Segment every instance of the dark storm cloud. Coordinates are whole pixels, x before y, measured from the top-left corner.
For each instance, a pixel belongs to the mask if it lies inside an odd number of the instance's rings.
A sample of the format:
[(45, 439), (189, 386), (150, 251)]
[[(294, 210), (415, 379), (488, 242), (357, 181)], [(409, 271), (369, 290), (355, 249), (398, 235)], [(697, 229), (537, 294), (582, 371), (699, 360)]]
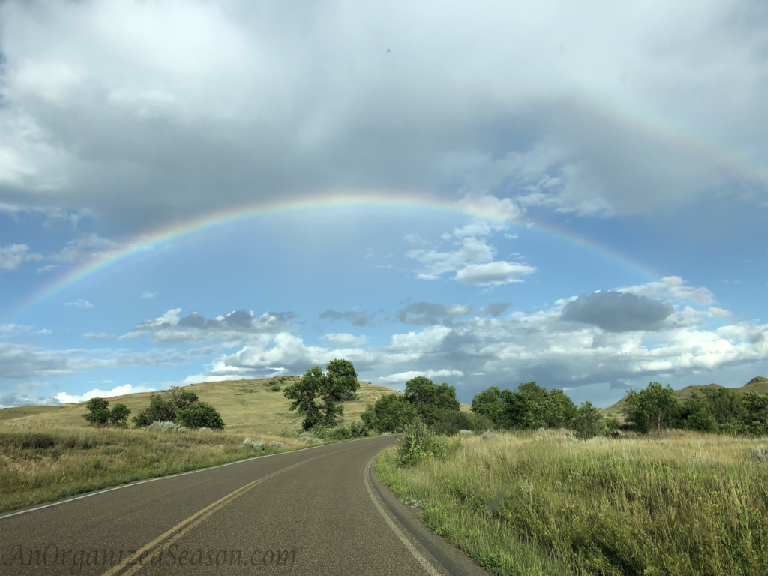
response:
[(372, 326), (374, 317), (374, 316), (382, 311), (379, 311), (369, 314), (365, 311), (349, 310), (342, 312), (329, 309), (319, 315), (319, 319), (342, 320), (346, 320), (357, 326)]
[(463, 306), (459, 305), (445, 305), (426, 302), (409, 303), (405, 309), (398, 310), (395, 314), (395, 318), (402, 323), (409, 325), (435, 325), (439, 324), (450, 325), (452, 324), (456, 316), (470, 314), (474, 306), (471, 304)]
[(664, 321), (675, 312), (674, 307), (668, 302), (663, 302), (629, 293), (609, 292), (596, 292), (588, 296), (581, 295), (574, 301), (570, 302), (564, 307), (560, 318), (562, 321), (579, 322), (593, 325), (610, 332), (647, 331), (659, 330), (665, 327)]
[[(4, 164), (0, 169), (0, 198), (14, 205), (56, 204), (76, 209), (91, 205), (101, 218), (118, 220), (131, 231), (253, 201), (283, 198), (297, 190), (348, 189), (493, 189), (511, 182), (528, 188), (557, 180), (557, 186), (526, 193), (526, 202), (585, 213), (626, 214), (649, 211), (721, 188), (764, 190), (763, 167), (713, 161), (686, 144), (685, 125), (738, 152), (763, 149), (766, 114), (765, 45), (761, 3), (705, 4), (694, 16), (680, 3), (621, 3), (612, 14), (612, 27), (599, 25), (602, 8), (581, 4), (554, 8), (546, 3), (492, 3), (479, 10), (454, 2), (438, 10), (429, 3), (381, 5), (375, 3), (317, 4), (308, 18), (297, 20), (283, 4), (189, 2), (174, 4), (95, 2), (29, 3), (9, 1), (0, 6), (0, 50), (5, 56), (0, 114)], [(580, 97), (572, 86), (591, 87), (597, 77), (606, 80), (604, 101), (597, 107), (589, 92)], [(681, 137), (644, 120), (648, 117), (679, 117)], [(655, 113), (630, 118), (637, 93), (645, 93)], [(708, 94), (701, 106), (689, 107), (690, 94)], [(400, 47), (384, 51), (396, 29)], [(450, 64), (451, 78), (441, 71)], [(134, 36), (142, 28), (141, 44)]]

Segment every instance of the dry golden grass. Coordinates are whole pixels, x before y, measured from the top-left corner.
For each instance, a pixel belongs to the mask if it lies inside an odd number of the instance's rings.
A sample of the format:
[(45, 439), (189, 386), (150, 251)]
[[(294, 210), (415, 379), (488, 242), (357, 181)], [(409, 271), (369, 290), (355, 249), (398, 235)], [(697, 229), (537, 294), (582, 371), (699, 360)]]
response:
[[(395, 448), (382, 452), (375, 465), (376, 474), (402, 498), (420, 502), (428, 525), (451, 540), (496, 574), (556, 574), (708, 576), (763, 576), (768, 573), (768, 462), (749, 457), (754, 453), (768, 455), (766, 438), (755, 439), (714, 436), (675, 431), (656, 437), (579, 441), (566, 432), (502, 434), (488, 440), (478, 437), (462, 438), (460, 448), (443, 461), (430, 459), (410, 468), (398, 468)], [(498, 496), (495, 512), (486, 507)]]
[[(217, 409), (225, 422), (227, 431), (249, 433), (276, 434), (284, 428), (300, 429), (301, 416), (289, 411), (290, 401), (284, 397), (282, 392), (271, 391), (270, 387), (277, 379), (258, 379), (194, 384), (183, 388), (195, 392), (202, 401), (209, 403)], [(88, 424), (81, 416), (86, 413), (85, 403), (66, 405), (62, 407), (33, 407), (0, 409), (0, 431), (25, 430), (39, 431), (89, 428)], [(344, 412), (342, 423), (349, 423), (359, 420), (368, 403), (372, 403), (383, 395), (397, 392), (385, 387), (362, 382), (357, 400), (344, 403)], [(151, 393), (146, 392), (108, 398), (111, 406), (119, 402), (124, 403), (131, 411), (129, 422), (142, 409), (148, 406)], [(292, 381), (283, 381), (284, 386)]]

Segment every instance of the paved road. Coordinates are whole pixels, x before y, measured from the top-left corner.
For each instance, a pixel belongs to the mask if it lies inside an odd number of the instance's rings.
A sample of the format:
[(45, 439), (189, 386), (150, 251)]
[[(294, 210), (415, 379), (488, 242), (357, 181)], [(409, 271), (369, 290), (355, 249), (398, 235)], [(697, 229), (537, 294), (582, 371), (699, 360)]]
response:
[(284, 574), (327, 576), (484, 574), (462, 555), (430, 533), (368, 471), (371, 460), (382, 448), (395, 442), (395, 437), (377, 437), (259, 458), (205, 470), (136, 484), (0, 518), (0, 576), (23, 575), (56, 576), (69, 574), (114, 576), (149, 575), (241, 575)]

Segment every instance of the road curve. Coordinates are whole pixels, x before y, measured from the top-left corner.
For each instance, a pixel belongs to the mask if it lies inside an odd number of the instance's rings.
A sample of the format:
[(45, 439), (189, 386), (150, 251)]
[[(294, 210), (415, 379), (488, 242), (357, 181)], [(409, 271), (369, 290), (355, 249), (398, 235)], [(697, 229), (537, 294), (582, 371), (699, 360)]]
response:
[(370, 462), (382, 448), (395, 443), (395, 437), (377, 437), (274, 455), (140, 483), (10, 515), (0, 516), (0, 576), (54, 576), (72, 574), (87, 576), (178, 575), (240, 575), (289, 574), (313, 576), (433, 576), (451, 574), (484, 574), (467, 559), (424, 528), (369, 472)]

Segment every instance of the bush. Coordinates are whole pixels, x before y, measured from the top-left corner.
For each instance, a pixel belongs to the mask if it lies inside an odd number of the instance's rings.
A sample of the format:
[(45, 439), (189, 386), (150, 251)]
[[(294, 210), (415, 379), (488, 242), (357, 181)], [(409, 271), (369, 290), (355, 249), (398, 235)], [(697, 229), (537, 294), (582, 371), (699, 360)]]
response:
[(272, 391), (279, 392), (281, 389), (280, 385), (276, 383), (274, 384), (273, 384), (268, 388)]
[(137, 427), (149, 426), (154, 422), (170, 422), (174, 421), (176, 416), (175, 411), (163, 395), (153, 393), (150, 397), (150, 406), (140, 411), (133, 419), (133, 421)]
[(592, 405), (590, 401), (586, 401), (578, 408), (576, 416), (573, 421), (573, 428), (581, 439), (586, 440), (600, 434), (605, 428), (602, 415), (597, 408)]
[(168, 421), (155, 421), (146, 427), (147, 430), (152, 431), (157, 431), (165, 433), (185, 433), (187, 430), (187, 428), (178, 424), (174, 422)]
[(434, 433), (447, 435), (451, 436), (460, 433), (460, 430), (480, 431), (488, 429), (493, 427), (493, 423), (486, 415), (469, 412), (462, 412), (455, 410), (440, 410), (435, 413), (435, 419), (430, 428)]
[(282, 442), (278, 441), (271, 441), (270, 443), (270, 447), (275, 449), (282, 448), (283, 445)]
[(445, 455), (444, 446), (436, 440), (435, 436), (421, 419), (418, 418), (405, 428), (402, 439), (398, 447), (399, 466), (410, 466), (416, 464), (422, 459), (436, 456), (440, 457)]
[(109, 403), (106, 399), (99, 397), (95, 397), (86, 402), (86, 407), (89, 411), (89, 413), (83, 415), (84, 419), (93, 424), (105, 424), (109, 422), (111, 414), (109, 408), (108, 410)]
[(219, 430), (223, 429), (225, 425), (218, 411), (212, 405), (198, 401), (185, 406), (178, 411), (178, 420), (185, 426), (192, 428), (208, 427), (209, 428)]
[(110, 412), (109, 419), (110, 423), (121, 426), (127, 426), (127, 419), (131, 412), (126, 405), (121, 403), (117, 403)]
[(257, 451), (265, 451), (265, 441), (263, 440), (254, 441), (249, 437), (244, 440), (243, 444), (247, 446), (251, 446), (253, 448)]

